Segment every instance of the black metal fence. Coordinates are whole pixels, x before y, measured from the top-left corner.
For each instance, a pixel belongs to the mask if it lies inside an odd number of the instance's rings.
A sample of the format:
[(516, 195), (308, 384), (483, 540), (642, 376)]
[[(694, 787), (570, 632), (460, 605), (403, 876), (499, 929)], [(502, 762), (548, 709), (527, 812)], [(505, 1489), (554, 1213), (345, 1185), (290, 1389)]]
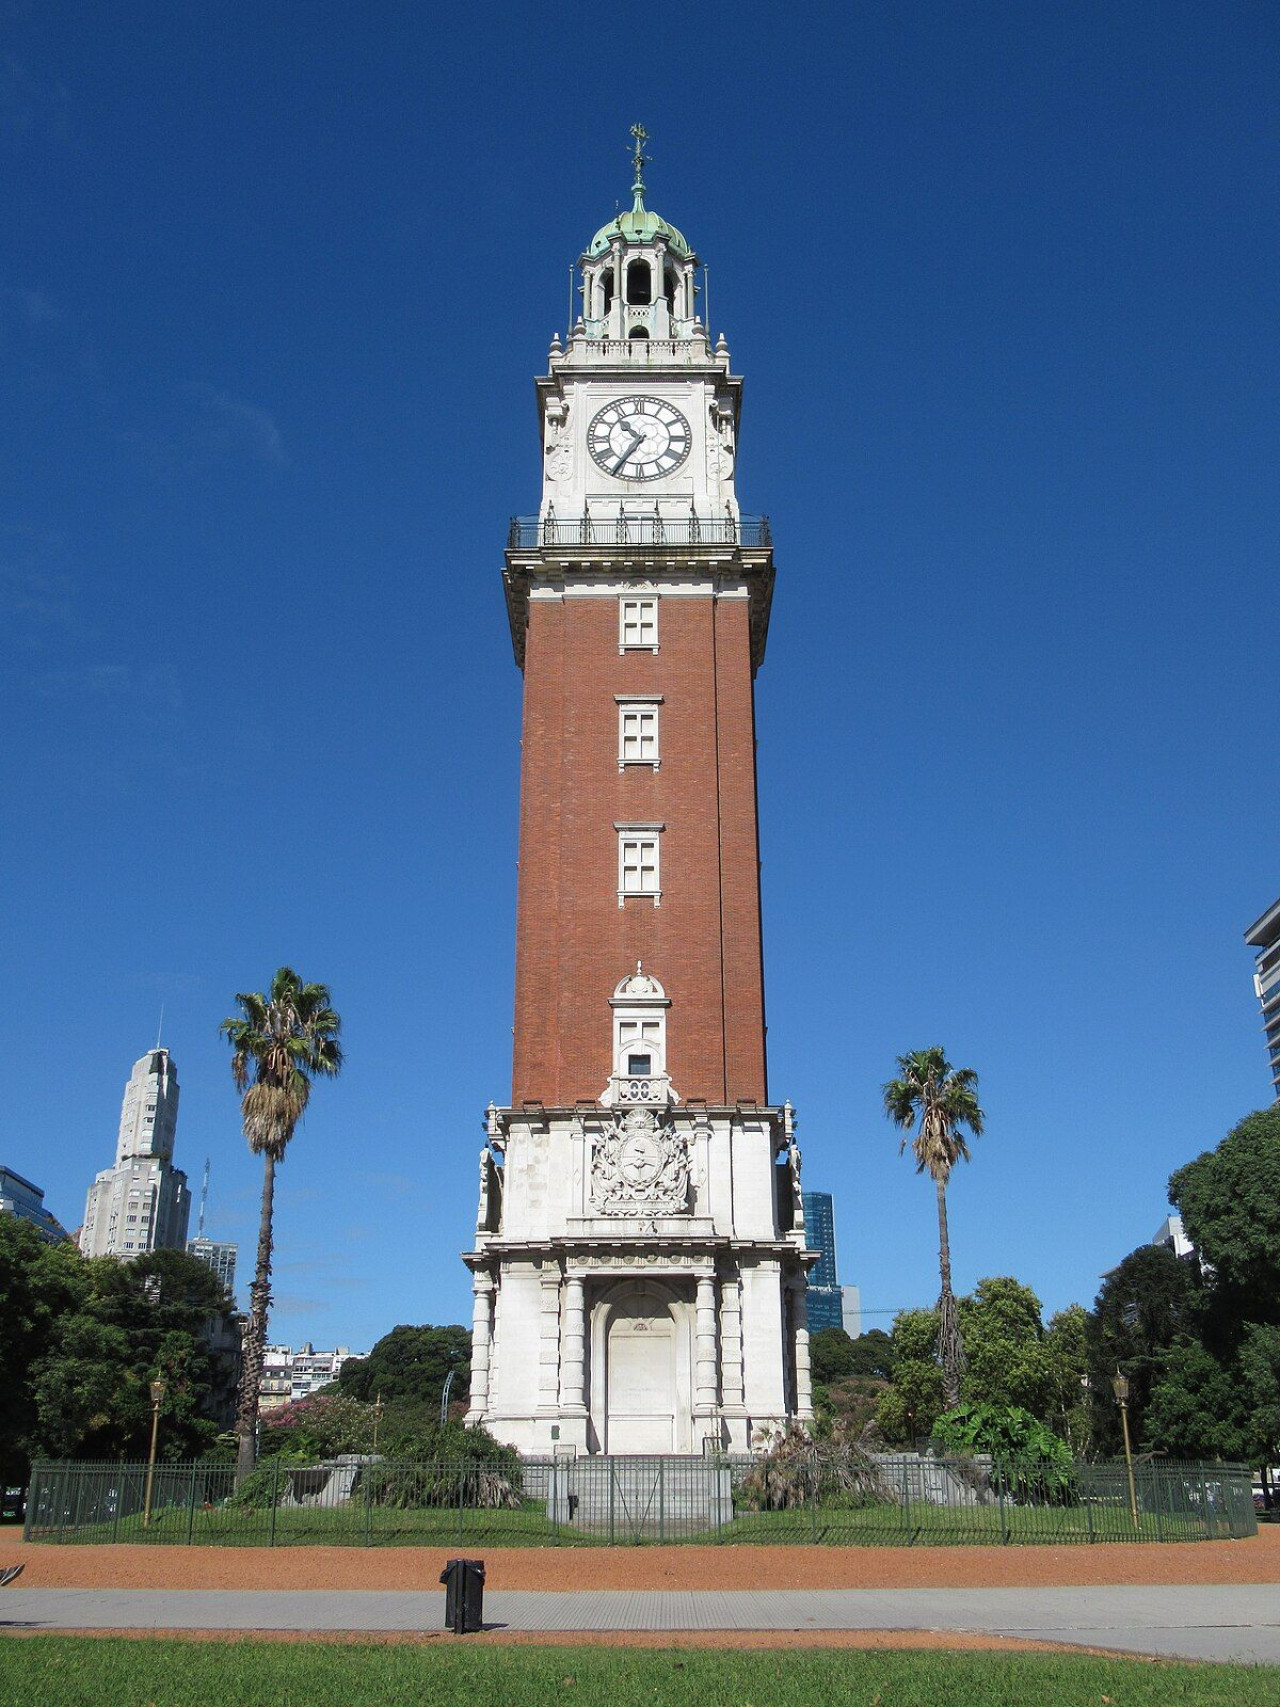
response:
[(147, 1465), (136, 1463), (38, 1463), (33, 1470), (24, 1534), (27, 1540), (57, 1543), (439, 1545), (612, 1545), (683, 1542), (908, 1545), (1182, 1541), (1239, 1538), (1257, 1533), (1249, 1469), (1240, 1465), (1151, 1461), (1135, 1465), (1132, 1495), (1124, 1462), (1077, 1465), (1066, 1475), (1035, 1465), (997, 1467), (982, 1460), (906, 1455), (868, 1458), (854, 1481), (815, 1458), (780, 1472), (766, 1460), (584, 1457), (522, 1462), (517, 1471), (471, 1465), (391, 1462), (357, 1455), (310, 1466), (268, 1461), (237, 1487), (233, 1464), (201, 1462), (157, 1464), (147, 1497)]

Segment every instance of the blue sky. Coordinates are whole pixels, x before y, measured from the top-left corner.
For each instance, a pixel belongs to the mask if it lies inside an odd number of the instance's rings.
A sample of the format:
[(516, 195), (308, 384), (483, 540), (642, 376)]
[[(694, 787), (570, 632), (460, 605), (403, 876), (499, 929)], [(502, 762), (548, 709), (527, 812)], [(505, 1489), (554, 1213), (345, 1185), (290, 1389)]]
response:
[(110, 1163), (123, 1083), (160, 1013), (183, 1086), (177, 1157), (195, 1179), (212, 1156), (211, 1232), (252, 1242), (258, 1171), (245, 1152), (218, 1019), (283, 961), (330, 985), (345, 1019), (348, 1069), (318, 1092), (280, 1178), (276, 1338), (364, 1346), (397, 1322), (463, 1320), (482, 1108), (509, 1093), (519, 697), (498, 580), (506, 518), (537, 500), (533, 377), (565, 315), (567, 267), (628, 188), (627, 127), (641, 117), (652, 134), (651, 200), (711, 262), (711, 312), (747, 382), (739, 492), (774, 521), (779, 578), (768, 658), (758, 680), (771, 1091), (799, 1108), (807, 1185), (835, 1193), (843, 1279), (860, 1282), (872, 1324), (937, 1292), (931, 1193), (898, 1156), (878, 1095), (899, 1051), (936, 1042), (980, 1073), (989, 1129), (952, 1191), (957, 1283), (1013, 1272), (1053, 1307), (1093, 1297), (1099, 1273), (1156, 1229), (1168, 1175), (1270, 1094), (1242, 930), (1280, 891), (1274, 690), (1277, 508), (1277, 12), (1251, 3), (704, 6), (646, 29), (618, 8), (297, 5), (5, 4), (0, 133), (9, 210), (0, 237), (0, 708), (7, 1070), (0, 1159), (35, 1179), (71, 1226), (95, 1170)]

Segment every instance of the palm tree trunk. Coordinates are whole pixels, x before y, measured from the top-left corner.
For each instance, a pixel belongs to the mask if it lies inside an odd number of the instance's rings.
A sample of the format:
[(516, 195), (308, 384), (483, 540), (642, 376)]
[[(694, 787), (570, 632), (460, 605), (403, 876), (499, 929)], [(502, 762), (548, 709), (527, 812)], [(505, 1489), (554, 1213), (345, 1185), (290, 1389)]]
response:
[(255, 1274), (250, 1289), (250, 1313), (243, 1344), (242, 1369), (237, 1408), (237, 1483), (255, 1468), (257, 1453), (257, 1429), (259, 1410), (259, 1386), (264, 1360), (270, 1287), (275, 1159), (268, 1151), (264, 1156), (264, 1173)]
[(940, 1244), (939, 1254), (941, 1287), (938, 1309), (939, 1317), (938, 1347), (942, 1370), (944, 1403), (947, 1410), (953, 1409), (960, 1402), (960, 1383), (965, 1361), (956, 1303), (952, 1289), (945, 1177), (935, 1177)]

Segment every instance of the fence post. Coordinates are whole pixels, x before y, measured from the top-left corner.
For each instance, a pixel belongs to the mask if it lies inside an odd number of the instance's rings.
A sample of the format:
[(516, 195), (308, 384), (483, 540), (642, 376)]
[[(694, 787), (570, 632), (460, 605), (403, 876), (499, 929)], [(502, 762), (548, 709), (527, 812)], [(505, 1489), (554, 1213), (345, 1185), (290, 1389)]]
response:
[(458, 1475), (458, 1526), (457, 1533), (458, 1545), (462, 1544), (464, 1531), (463, 1508), (465, 1485), (465, 1473), (459, 1468)]
[(362, 1471), (365, 1511), (365, 1546), (372, 1546), (372, 1492), (371, 1463), (366, 1459)]
[(810, 1538), (811, 1544), (816, 1544), (818, 1537), (817, 1507), (818, 1493), (818, 1467), (815, 1453), (809, 1464), (810, 1475), (809, 1479), (808, 1500), (810, 1512)]
[(191, 1544), (193, 1539), (197, 1469), (197, 1462), (193, 1461), (191, 1469), (188, 1504), (187, 1544)]
[(609, 1529), (609, 1542), (611, 1546), (615, 1544), (615, 1475), (612, 1454), (605, 1461), (609, 1479), (608, 1513)]
[(279, 1499), (279, 1473), (280, 1467), (278, 1459), (273, 1461), (269, 1537), (269, 1545), (274, 1548), (276, 1535), (277, 1511)]
[(1163, 1502), (1163, 1470), (1153, 1462), (1148, 1467), (1150, 1498), (1155, 1520), (1156, 1538), (1158, 1542), (1163, 1542), (1164, 1534), (1162, 1506)]
[(658, 1492), (659, 1514), (659, 1544), (665, 1543), (665, 1492), (664, 1471), (665, 1459), (660, 1457), (658, 1461)]
[(1009, 1530), (1006, 1512), (1005, 1489), (1005, 1478), (1003, 1466), (996, 1466), (996, 1473), (1002, 1544), (1007, 1545), (1009, 1541)]
[(1203, 1461), (1199, 1466), (1199, 1477), (1202, 1493), (1202, 1523), (1205, 1539), (1214, 1539), (1215, 1526), (1210, 1503), (1205, 1467)]
[(911, 1544), (911, 1524), (909, 1482), (909, 1468), (905, 1455), (900, 1458), (899, 1468), (901, 1472), (902, 1482), (902, 1506), (904, 1530), (907, 1542)]

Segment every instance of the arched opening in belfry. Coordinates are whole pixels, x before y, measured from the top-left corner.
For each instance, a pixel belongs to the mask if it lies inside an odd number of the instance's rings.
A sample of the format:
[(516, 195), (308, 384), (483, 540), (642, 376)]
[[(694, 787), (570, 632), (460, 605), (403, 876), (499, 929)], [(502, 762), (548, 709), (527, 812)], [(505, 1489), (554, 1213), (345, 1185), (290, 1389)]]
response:
[(633, 341), (648, 340), (650, 335), (647, 329), (640, 327), (633, 327), (629, 333), (629, 339)]
[(629, 263), (626, 274), (626, 300), (629, 305), (638, 306), (648, 306), (652, 300), (652, 278), (650, 266), (647, 260), (636, 259)]
[(607, 268), (600, 274), (600, 284), (603, 294), (603, 314), (607, 316), (611, 308), (614, 295), (614, 274), (612, 268)]
[(669, 263), (664, 267), (663, 280), (663, 293), (670, 313), (673, 317), (676, 313), (677, 274), (674, 267)]

